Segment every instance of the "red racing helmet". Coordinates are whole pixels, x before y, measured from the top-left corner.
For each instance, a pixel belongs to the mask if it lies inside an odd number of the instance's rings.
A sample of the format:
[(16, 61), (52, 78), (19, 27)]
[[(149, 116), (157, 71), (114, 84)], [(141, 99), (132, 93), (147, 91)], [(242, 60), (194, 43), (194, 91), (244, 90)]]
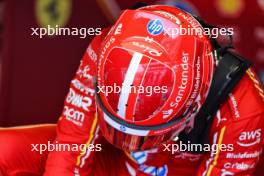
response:
[(100, 126), (103, 136), (111, 143), (124, 150), (143, 150), (156, 147), (167, 141), (177, 137), (179, 133), (185, 129), (188, 124), (195, 116), (206, 99), (212, 80), (214, 69), (214, 62), (210, 40), (202, 31), (204, 30), (200, 23), (190, 14), (174, 7), (164, 6), (149, 6), (134, 10), (124, 10), (115, 24), (110, 30), (101, 46), (98, 62), (96, 84), (96, 88), (97, 112)]

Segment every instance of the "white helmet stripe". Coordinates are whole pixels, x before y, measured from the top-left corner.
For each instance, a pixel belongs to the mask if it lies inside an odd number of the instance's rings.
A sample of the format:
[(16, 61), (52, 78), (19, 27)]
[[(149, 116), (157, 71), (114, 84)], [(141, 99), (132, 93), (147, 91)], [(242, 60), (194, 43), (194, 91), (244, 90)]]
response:
[(128, 99), (130, 91), (130, 85), (134, 84), (133, 83), (134, 78), (138, 69), (138, 68), (143, 56), (141, 53), (135, 52), (132, 58), (127, 71), (126, 74), (124, 81), (122, 85), (121, 93), (119, 99), (118, 106), (118, 110), (117, 114), (122, 118), (125, 118), (126, 112), (126, 106)]

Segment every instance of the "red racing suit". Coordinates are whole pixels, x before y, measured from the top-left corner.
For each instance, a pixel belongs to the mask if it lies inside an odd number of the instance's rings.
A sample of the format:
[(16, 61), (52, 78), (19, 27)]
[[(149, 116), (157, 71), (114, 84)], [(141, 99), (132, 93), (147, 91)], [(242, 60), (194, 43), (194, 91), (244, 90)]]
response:
[[(4, 173), (9, 171), (10, 165), (17, 165), (16, 170), (10, 171), (8, 175), (14, 175), (20, 171), (35, 170), (30, 173), (36, 173), (45, 169), (45, 176), (59, 175), (92, 175), (139, 176), (150, 175), (169, 176), (194, 175), (205, 176), (252, 175), (256, 165), (262, 152), (264, 133), (264, 93), (260, 82), (252, 68), (249, 69), (218, 111), (214, 119), (209, 136), (210, 145), (222, 149), (201, 154), (193, 154), (182, 151), (176, 151), (174, 146), (180, 142), (171, 142), (164, 144), (159, 148), (146, 151), (141, 151), (128, 153), (117, 149), (106, 142), (101, 135), (96, 115), (95, 91), (94, 86), (94, 76), (96, 72), (97, 53), (106, 32), (103, 35), (95, 37), (87, 49), (84, 55), (78, 70), (74, 78), (71, 83), (69, 92), (65, 100), (64, 109), (57, 125), (57, 135), (53, 144), (76, 144), (80, 145), (85, 144), (89, 150), (56, 151), (48, 152), (38, 156), (28, 145), (28, 149), (24, 150), (25, 154), (28, 150), (27, 156), (34, 155), (34, 161), (30, 161), (25, 168), (20, 168), (16, 161), (7, 164), (7, 160), (3, 159), (4, 154), (3, 147), (8, 148), (0, 141), (1, 154), (0, 152), (0, 172)], [(40, 130), (36, 130), (32, 135), (43, 136), (48, 134)], [(44, 158), (48, 155), (46, 165), (42, 162), (36, 161), (40, 158)], [(0, 139), (3, 134), (0, 129)], [(36, 166), (31, 166), (34, 162)], [(47, 138), (47, 140), (54, 137)]]

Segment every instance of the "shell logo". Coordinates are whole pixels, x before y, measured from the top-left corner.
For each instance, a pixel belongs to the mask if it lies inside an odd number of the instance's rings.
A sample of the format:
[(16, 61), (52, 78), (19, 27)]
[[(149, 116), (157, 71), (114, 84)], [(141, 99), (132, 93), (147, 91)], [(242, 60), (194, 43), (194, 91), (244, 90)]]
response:
[(36, 0), (35, 9), (36, 17), (38, 25), (42, 27), (47, 27), (48, 25), (55, 28), (56, 24), (57, 25), (60, 27), (62, 27), (66, 25), (69, 19), (71, 13), (72, 1), (73, 0)]
[(226, 17), (236, 18), (240, 16), (241, 13), (244, 9), (245, 4), (244, 0), (216, 0), (216, 4), (217, 10), (218, 10), (220, 14)]

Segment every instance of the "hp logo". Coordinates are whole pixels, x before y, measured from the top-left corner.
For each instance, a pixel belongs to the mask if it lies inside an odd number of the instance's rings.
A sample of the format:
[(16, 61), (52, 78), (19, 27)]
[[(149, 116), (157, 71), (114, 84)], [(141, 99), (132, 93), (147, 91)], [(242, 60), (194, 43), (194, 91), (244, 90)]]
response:
[(152, 35), (158, 35), (162, 33), (163, 31), (163, 26), (160, 20), (156, 19), (149, 21), (147, 26), (148, 32)]
[(126, 127), (121, 125), (120, 128), (121, 131), (125, 132), (126, 131)]

